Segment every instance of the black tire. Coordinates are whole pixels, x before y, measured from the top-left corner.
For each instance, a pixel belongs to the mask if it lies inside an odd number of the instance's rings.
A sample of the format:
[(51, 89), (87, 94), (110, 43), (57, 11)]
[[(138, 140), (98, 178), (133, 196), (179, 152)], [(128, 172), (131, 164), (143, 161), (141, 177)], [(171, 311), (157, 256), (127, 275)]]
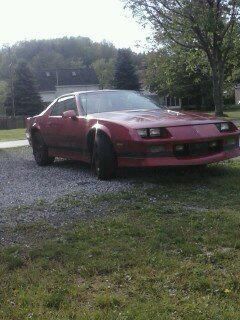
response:
[(203, 165), (196, 165), (195, 168), (197, 170), (199, 170), (202, 171), (200, 170), (204, 171), (207, 167), (209, 165), (205, 164), (201, 164)]
[(111, 142), (108, 137), (103, 134), (99, 134), (96, 138), (94, 145), (93, 156), (92, 158), (94, 171), (99, 180), (108, 180), (112, 178), (116, 175), (117, 165), (117, 161), (115, 153)]
[(54, 157), (49, 157), (48, 154), (48, 149), (40, 133), (37, 132), (33, 134), (33, 141), (32, 145), (33, 149), (33, 153), (36, 163), (40, 166), (45, 166), (49, 165), (53, 163), (55, 159)]
[(204, 165), (194, 165), (186, 167), (185, 166), (186, 171), (194, 173), (204, 173), (207, 168), (207, 164), (202, 164)]

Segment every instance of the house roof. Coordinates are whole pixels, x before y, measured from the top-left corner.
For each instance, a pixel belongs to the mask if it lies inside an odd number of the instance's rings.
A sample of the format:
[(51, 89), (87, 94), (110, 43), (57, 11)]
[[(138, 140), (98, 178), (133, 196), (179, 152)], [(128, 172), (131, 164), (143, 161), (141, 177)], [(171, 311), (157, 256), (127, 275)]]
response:
[(84, 85), (99, 84), (99, 81), (95, 72), (93, 68), (89, 67), (84, 67), (80, 69), (48, 69), (39, 71), (36, 75), (36, 77), (40, 92), (41, 91), (55, 91), (55, 86), (65, 86)]

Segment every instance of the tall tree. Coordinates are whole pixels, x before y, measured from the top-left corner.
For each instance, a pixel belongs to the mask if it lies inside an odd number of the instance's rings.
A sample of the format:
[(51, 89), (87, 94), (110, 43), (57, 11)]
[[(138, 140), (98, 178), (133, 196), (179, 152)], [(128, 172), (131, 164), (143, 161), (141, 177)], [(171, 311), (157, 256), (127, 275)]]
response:
[(139, 90), (140, 89), (140, 85), (138, 77), (135, 68), (132, 58), (132, 52), (128, 49), (120, 49), (119, 48), (115, 67), (114, 82), (114, 87), (117, 89), (135, 90)]
[(100, 60), (96, 60), (92, 65), (97, 75), (102, 89), (108, 88), (108, 89), (112, 87), (113, 83), (114, 71), (114, 67), (115, 63), (114, 59), (109, 59), (108, 61), (104, 59), (98, 59)]
[(127, 6), (132, 9), (134, 14), (138, 15), (143, 21), (149, 21), (154, 27), (156, 31), (157, 39), (161, 42), (167, 41), (176, 43), (186, 48), (202, 50), (205, 53), (211, 68), (213, 87), (213, 96), (215, 107), (215, 111), (216, 115), (223, 116), (223, 86), (226, 63), (229, 54), (233, 46), (234, 33), (238, 15), (239, 15), (239, 0), (124, 0)]
[[(28, 62), (28, 65), (35, 75), (38, 71), (43, 69), (72, 68), (79, 68), (83, 66), (89, 66), (97, 60), (102, 59), (108, 60), (114, 58), (117, 53), (117, 49), (112, 44), (105, 41), (99, 43), (91, 41), (89, 38), (81, 37), (66, 37), (62, 38), (43, 40), (35, 40), (18, 42), (11, 47), (12, 59), (15, 65), (19, 61), (24, 60)], [(9, 69), (8, 67), (10, 63), (8, 49), (3, 47), (0, 51), (0, 79), (6, 80), (8, 77)]]
[(7, 88), (7, 83), (4, 81), (0, 81), (0, 115), (5, 115), (5, 110), (4, 103), (6, 98)]
[(206, 59), (201, 52), (193, 50), (188, 51), (177, 45), (173, 45), (166, 50), (166, 48), (162, 48), (155, 52), (149, 53), (147, 57), (147, 67), (145, 80), (150, 89), (156, 92), (161, 96), (170, 94), (173, 97), (181, 98), (183, 102), (183, 107), (186, 107), (190, 102), (190, 104), (202, 109), (211, 108), (213, 104), (211, 92), (212, 92), (212, 86), (210, 72)]
[[(41, 111), (42, 107), (42, 102), (37, 90), (34, 77), (26, 63), (22, 61), (18, 63), (15, 72), (13, 84), (14, 89), (15, 111), (15, 115), (28, 115), (30, 116), (35, 115)], [(11, 116), (11, 99), (10, 95), (8, 95), (5, 102), (5, 105), (7, 109), (7, 113)]]

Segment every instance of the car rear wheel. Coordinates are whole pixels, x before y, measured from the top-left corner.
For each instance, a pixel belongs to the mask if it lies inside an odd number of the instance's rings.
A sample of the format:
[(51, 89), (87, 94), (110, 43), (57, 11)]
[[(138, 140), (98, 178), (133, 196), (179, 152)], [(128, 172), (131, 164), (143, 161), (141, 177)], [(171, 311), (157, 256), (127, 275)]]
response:
[(45, 166), (49, 165), (53, 163), (55, 159), (54, 157), (49, 157), (48, 153), (48, 149), (40, 133), (36, 132), (38, 133), (34, 133), (33, 138), (33, 153), (36, 163), (40, 166)]
[(97, 136), (95, 141), (93, 155), (93, 166), (96, 176), (101, 180), (107, 180), (112, 178), (115, 176), (117, 168), (117, 162), (115, 153), (112, 145), (109, 139), (103, 134)]

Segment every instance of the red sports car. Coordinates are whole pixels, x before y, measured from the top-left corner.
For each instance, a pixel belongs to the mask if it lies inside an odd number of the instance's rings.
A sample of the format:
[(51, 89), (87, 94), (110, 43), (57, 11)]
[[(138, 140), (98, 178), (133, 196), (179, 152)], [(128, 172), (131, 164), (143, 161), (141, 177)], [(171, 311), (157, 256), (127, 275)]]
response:
[(106, 179), (112, 177), (116, 171), (118, 167), (146, 167), (169, 166), (203, 165), (235, 157), (240, 156), (239, 139), (240, 132), (234, 123), (207, 115), (166, 110), (150, 99), (137, 92), (121, 90), (104, 90), (102, 91), (80, 92), (64, 95), (57, 99), (39, 115), (27, 119), (27, 136), (32, 146), (35, 159), (38, 165), (43, 166), (53, 163), (55, 157), (79, 160), (92, 164), (99, 179)]

